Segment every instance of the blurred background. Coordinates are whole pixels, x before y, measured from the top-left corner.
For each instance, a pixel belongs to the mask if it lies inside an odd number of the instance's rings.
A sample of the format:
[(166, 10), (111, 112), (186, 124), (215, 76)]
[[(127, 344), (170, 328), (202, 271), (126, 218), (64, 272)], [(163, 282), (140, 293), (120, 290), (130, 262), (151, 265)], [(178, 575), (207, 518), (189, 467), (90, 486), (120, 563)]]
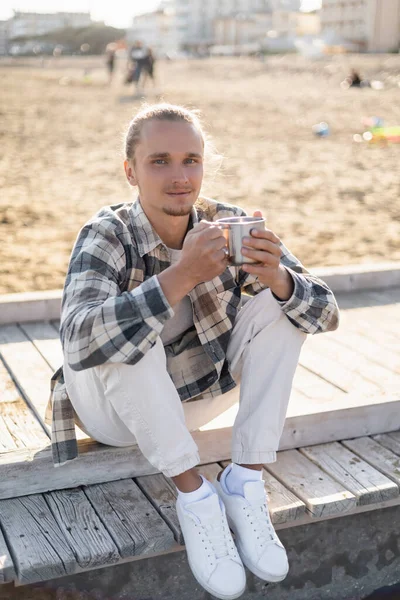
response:
[(133, 197), (123, 172), (122, 139), (128, 122), (144, 102), (167, 101), (201, 109), (205, 125), (224, 161), (218, 172), (211, 166), (202, 191), (207, 195), (251, 210), (262, 209), (269, 225), (307, 266), (327, 266), (400, 260), (400, 54), (400, 0), (193, 0), (69, 1), (69, 13), (60, 0), (2, 0), (0, 11), (0, 142), (0, 293), (62, 288), (72, 247), (81, 226), (103, 205), (132, 201)]

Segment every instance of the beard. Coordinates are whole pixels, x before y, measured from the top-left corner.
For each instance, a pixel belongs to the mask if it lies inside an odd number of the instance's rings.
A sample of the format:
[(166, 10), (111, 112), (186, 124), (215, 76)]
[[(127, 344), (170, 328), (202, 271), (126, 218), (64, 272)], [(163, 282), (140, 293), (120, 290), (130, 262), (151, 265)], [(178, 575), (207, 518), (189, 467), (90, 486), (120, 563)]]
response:
[(173, 207), (166, 206), (162, 209), (165, 215), (179, 217), (186, 216), (190, 214), (192, 210), (192, 205), (189, 206)]

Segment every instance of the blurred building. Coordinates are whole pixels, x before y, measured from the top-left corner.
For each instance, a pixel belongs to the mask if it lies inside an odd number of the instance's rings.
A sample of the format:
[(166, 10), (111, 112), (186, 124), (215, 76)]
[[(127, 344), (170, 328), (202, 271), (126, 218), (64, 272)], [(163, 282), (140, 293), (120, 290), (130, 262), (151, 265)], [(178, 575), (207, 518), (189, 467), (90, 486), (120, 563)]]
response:
[[(137, 39), (152, 47), (159, 53), (171, 53), (184, 50), (199, 53), (208, 51), (213, 46), (234, 48), (239, 52), (241, 47), (249, 47), (261, 44), (270, 29), (277, 29), (279, 35), (294, 35), (301, 29), (305, 29), (305, 22), (301, 26), (300, 0), (164, 0), (157, 11), (151, 12), (135, 17), (132, 28), (128, 31), (127, 40), (131, 44)], [(311, 19), (314, 23), (319, 18), (312, 14)]]
[(138, 40), (153, 49), (156, 54), (161, 55), (169, 54), (178, 50), (178, 41), (175, 29), (176, 28), (174, 11), (167, 5), (158, 9), (158, 10), (140, 15), (134, 18), (132, 27), (127, 31), (126, 40), (129, 45)]
[(303, 43), (302, 40), (306, 40), (310, 43), (320, 35), (320, 21), (319, 12), (307, 13), (299, 11), (299, 3), (287, 2), (276, 3), (272, 15), (271, 29), (267, 31), (261, 43), (262, 50), (270, 52), (284, 52), (297, 51), (299, 43)]
[[(249, 15), (260, 12), (269, 12), (271, 0), (164, 0), (156, 11), (140, 15), (134, 18), (132, 27), (127, 33), (128, 44), (140, 39), (145, 44), (154, 48), (157, 53), (172, 53), (183, 50), (201, 51), (216, 43), (216, 33), (223, 38), (232, 35), (236, 37), (252, 37), (253, 33), (246, 33), (247, 29), (252, 28), (248, 21)], [(237, 18), (241, 21), (240, 32), (236, 31), (230, 34), (224, 32), (236, 27), (231, 21)], [(216, 25), (217, 19), (221, 22)], [(226, 18), (226, 23), (222, 21)]]
[(272, 13), (258, 13), (250, 15), (244, 13), (237, 16), (220, 16), (215, 19), (214, 24), (214, 45), (240, 46), (258, 43), (272, 27)]
[(334, 35), (354, 45), (359, 51), (376, 52), (386, 52), (400, 49), (400, 0), (323, 0), (321, 12), (321, 22), (322, 34), (328, 36)]
[(92, 22), (89, 12), (81, 12), (77, 13), (71, 12), (43, 13), (14, 11), (14, 16), (8, 22), (8, 31), (9, 39), (20, 37), (30, 37), (39, 36), (58, 29), (69, 28), (79, 28), (89, 26)]
[(284, 35), (293, 37), (312, 36), (319, 35), (321, 28), (320, 18), (319, 13), (306, 13), (295, 10), (281, 9), (273, 11), (272, 28), (273, 31), (280, 36)]
[(7, 21), (0, 21), (0, 55), (6, 55), (8, 51), (8, 45), (9, 33), (8, 35), (9, 22)]
[(175, 9), (179, 47), (189, 49), (195, 49), (207, 48), (215, 44), (220, 45), (228, 44), (233, 45), (250, 43), (256, 40), (264, 26), (269, 26), (273, 6), (274, 2), (280, 2), (285, 0), (172, 0)]
[(300, 37), (307, 36), (319, 36), (321, 31), (321, 23), (319, 11), (317, 12), (309, 13), (299, 12), (297, 13), (296, 26), (296, 35)]

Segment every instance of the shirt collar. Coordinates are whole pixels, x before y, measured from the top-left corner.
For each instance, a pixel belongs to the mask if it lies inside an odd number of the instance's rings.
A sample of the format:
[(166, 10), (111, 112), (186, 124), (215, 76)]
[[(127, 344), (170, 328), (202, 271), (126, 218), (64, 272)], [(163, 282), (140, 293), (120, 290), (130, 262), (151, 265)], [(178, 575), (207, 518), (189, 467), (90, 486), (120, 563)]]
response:
[[(152, 226), (145, 213), (138, 197), (131, 207), (131, 220), (133, 231), (137, 232), (137, 246), (140, 257), (142, 257), (150, 252), (159, 245), (165, 245), (157, 233)], [(200, 221), (195, 206), (193, 206), (190, 216), (188, 229), (191, 229), (196, 222)]]

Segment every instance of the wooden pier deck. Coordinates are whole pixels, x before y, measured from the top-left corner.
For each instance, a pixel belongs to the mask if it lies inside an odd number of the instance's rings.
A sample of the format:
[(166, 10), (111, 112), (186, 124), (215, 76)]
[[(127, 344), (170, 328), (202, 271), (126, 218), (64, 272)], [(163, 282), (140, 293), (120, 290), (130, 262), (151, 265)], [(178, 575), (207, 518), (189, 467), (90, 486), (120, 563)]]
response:
[[(170, 480), (154, 470), (136, 448), (113, 448), (96, 443), (80, 433), (80, 458), (63, 467), (54, 470), (51, 460), (49, 429), (42, 419), (48, 398), (50, 375), (62, 362), (57, 321), (45, 322), (22, 322), (0, 326), (0, 583), (14, 582), (19, 585), (42, 581), (182, 549), (182, 538), (174, 507), (175, 489)], [(400, 287), (382, 291), (360, 292), (337, 295), (342, 312), (341, 327), (334, 333), (309, 338), (302, 350), (277, 463), (265, 465), (264, 475), (274, 524), (280, 529), (400, 504)], [(212, 479), (230, 456), (230, 431), (237, 409), (237, 394), (223, 412), (194, 434), (201, 456), (200, 472)]]

